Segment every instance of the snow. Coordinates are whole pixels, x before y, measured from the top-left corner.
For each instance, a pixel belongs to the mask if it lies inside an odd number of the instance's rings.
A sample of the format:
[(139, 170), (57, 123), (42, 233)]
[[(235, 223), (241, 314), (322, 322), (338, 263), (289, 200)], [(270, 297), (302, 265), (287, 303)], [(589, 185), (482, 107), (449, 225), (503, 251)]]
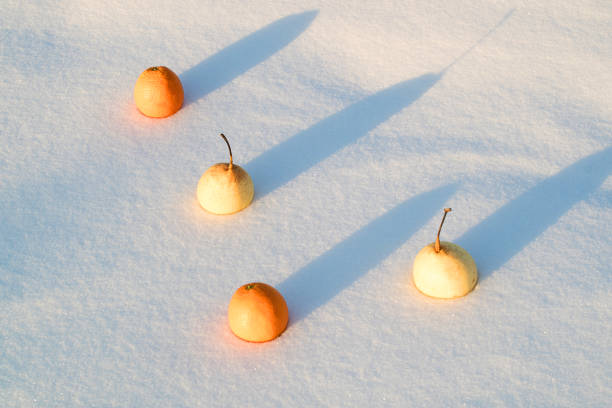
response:
[[(607, 406), (612, 399), (612, 222), (612, 6), (611, 2), (481, 1), (262, 1), (32, 1), (4, 0), (1, 14), (0, 195), (0, 400), (5, 407), (452, 406)], [(468, 249), (480, 269), (477, 288), (465, 298), (447, 301), (426, 298), (411, 284), (411, 264), (418, 250), (433, 240), (445, 206), (452, 207), (441, 236)], [(277, 287), (288, 301), (291, 322), (285, 333), (272, 343), (253, 344), (238, 340), (227, 327), (226, 307), (239, 285), (258, 280)], [(257, 196), (249, 208), (229, 217), (205, 213), (194, 199), (198, 178), (212, 164), (229, 159), (220, 131), (230, 138), (235, 161), (253, 177)], [(182, 78), (187, 102), (177, 114), (157, 121), (140, 115), (131, 100), (137, 75), (152, 65), (167, 65)]]

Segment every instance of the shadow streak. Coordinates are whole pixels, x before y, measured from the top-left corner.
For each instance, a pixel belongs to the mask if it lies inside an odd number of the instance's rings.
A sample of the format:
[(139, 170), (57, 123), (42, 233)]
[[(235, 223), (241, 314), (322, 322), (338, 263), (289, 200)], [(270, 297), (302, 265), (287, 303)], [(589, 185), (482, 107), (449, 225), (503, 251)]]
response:
[(287, 301), (290, 312), (290, 324), (296, 323), (330, 300), (386, 258), (406, 241), (432, 217), (436, 214), (456, 189), (456, 185), (447, 185), (411, 198), (403, 202), (368, 224), (322, 255), (289, 277), (277, 286)]
[(256, 199), (261, 198), (289, 181), (327, 157), (359, 138), (396, 113), (415, 102), (441, 78), (441, 74), (428, 73), (419, 77), (396, 84), (357, 102), (341, 111), (326, 118), (309, 128), (276, 145), (243, 166), (256, 182)]
[(550, 226), (552, 225), (576, 203), (584, 199), (601, 185), (612, 171), (612, 146), (582, 159), (543, 181), (502, 207), (455, 241), (469, 252), (477, 263), (481, 279), (491, 274), (524, 248)]
[(243, 166), (256, 181), (255, 196), (256, 200), (282, 186), (317, 163), (358, 139), (392, 116), (416, 101), (440, 80), (449, 69), (468, 55), (471, 51), (488, 38), (511, 17), (516, 9), (510, 9), (501, 20), (469, 48), (438, 73), (429, 73), (391, 86), (359, 101), (337, 113), (332, 115), (303, 131), (278, 144)]
[(454, 59), (447, 67), (442, 70), (442, 73), (444, 73), (450, 69), (453, 66), (459, 62), (487, 39), (494, 33), (496, 32), (498, 28), (505, 24), (508, 19), (512, 16), (516, 9), (515, 8), (508, 11), (501, 20), (486, 33), (476, 42), (472, 46), (466, 50), (459, 56)]
[(318, 13), (318, 11), (309, 11), (303, 13), (290, 15), (274, 22), (238, 41), (209, 57), (180, 75), (181, 82), (185, 91), (185, 105), (192, 103), (211, 92), (219, 88), (271, 56), (290, 43), (306, 30)]

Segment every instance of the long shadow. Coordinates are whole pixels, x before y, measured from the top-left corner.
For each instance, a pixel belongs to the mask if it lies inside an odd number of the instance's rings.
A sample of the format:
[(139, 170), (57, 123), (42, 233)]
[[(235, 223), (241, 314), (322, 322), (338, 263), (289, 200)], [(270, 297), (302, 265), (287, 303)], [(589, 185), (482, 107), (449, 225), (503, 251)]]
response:
[(354, 233), (343, 241), (289, 277), (277, 286), (279, 290), (287, 300), (292, 324), (303, 319), (319, 307), (326, 303), (382, 261), (405, 242), (442, 208), (444, 204), (456, 189), (456, 185), (447, 185), (411, 198), (401, 203), (386, 213)]
[(251, 161), (244, 166), (256, 183), (256, 198), (261, 198), (289, 181), (327, 157), (349, 144), (355, 141), (399, 111), (415, 102), (441, 78), (441, 74), (428, 73), (419, 77), (399, 83), (376, 93), (357, 102), (341, 111), (326, 118), (309, 128), (276, 145)]
[(255, 180), (255, 199), (259, 199), (285, 184), (320, 161), (333, 154), (345, 146), (355, 141), (384, 121), (416, 101), (440, 80), (449, 69), (463, 59), (476, 47), (488, 38), (511, 17), (515, 10), (511, 8), (501, 20), (470, 47), (439, 72), (426, 74), (394, 85), (357, 102), (341, 111), (326, 118), (309, 128), (300, 132), (263, 153), (243, 166)]
[(290, 15), (274, 22), (238, 41), (209, 57), (180, 75), (185, 91), (185, 105), (192, 103), (211, 92), (219, 88), (271, 56), (290, 43), (306, 30), (318, 13), (318, 11), (310, 11), (302, 13)]
[(576, 203), (584, 199), (601, 185), (612, 171), (612, 146), (579, 160), (553, 176), (549, 177), (499, 209), (455, 241), (470, 252), (477, 264), (481, 278), (487, 277), (518, 253), (545, 230), (552, 225)]

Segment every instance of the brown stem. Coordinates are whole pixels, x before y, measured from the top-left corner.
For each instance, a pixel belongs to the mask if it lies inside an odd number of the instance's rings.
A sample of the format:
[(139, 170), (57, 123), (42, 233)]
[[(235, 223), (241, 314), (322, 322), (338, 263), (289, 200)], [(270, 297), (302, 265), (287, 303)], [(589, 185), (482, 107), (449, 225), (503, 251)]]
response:
[(438, 230), (434, 248), (436, 253), (440, 253), (440, 238), (439, 238), (443, 223), (444, 223), (446, 216), (448, 212), (452, 211), (452, 209), (450, 208), (444, 208), (444, 214)]
[(226, 143), (228, 147), (230, 159), (228, 169), (232, 169), (233, 167), (233, 161), (231, 148), (229, 143), (226, 137), (222, 132), (220, 135), (224, 140)]

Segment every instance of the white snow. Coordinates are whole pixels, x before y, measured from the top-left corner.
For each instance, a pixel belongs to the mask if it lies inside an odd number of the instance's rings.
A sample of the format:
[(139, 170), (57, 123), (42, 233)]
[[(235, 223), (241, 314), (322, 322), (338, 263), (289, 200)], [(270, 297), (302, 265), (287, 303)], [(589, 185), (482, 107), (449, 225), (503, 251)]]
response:
[[(2, 407), (91, 407), (538, 406), (604, 407), (612, 401), (612, 87), (612, 4), (608, 0), (567, 2), (533, 1), (263, 1), (4, 1), (0, 15), (0, 320), (0, 400)], [(411, 262), (420, 248), (433, 241), (444, 207), (452, 207), (441, 237), (464, 246), (476, 260), (481, 278), (474, 292), (456, 301), (426, 299), (411, 284)], [(288, 302), (292, 321), (283, 336), (272, 342), (257, 345), (238, 340), (227, 327), (226, 308), (234, 289), (253, 280), (277, 286)], [(206, 214), (194, 199), (198, 178), (212, 164), (229, 159), (220, 132), (229, 136), (236, 162), (252, 174), (256, 198), (249, 208), (230, 217)], [(169, 119), (151, 119), (139, 114), (131, 99), (135, 80), (146, 67), (166, 64), (182, 78), (186, 105)]]

